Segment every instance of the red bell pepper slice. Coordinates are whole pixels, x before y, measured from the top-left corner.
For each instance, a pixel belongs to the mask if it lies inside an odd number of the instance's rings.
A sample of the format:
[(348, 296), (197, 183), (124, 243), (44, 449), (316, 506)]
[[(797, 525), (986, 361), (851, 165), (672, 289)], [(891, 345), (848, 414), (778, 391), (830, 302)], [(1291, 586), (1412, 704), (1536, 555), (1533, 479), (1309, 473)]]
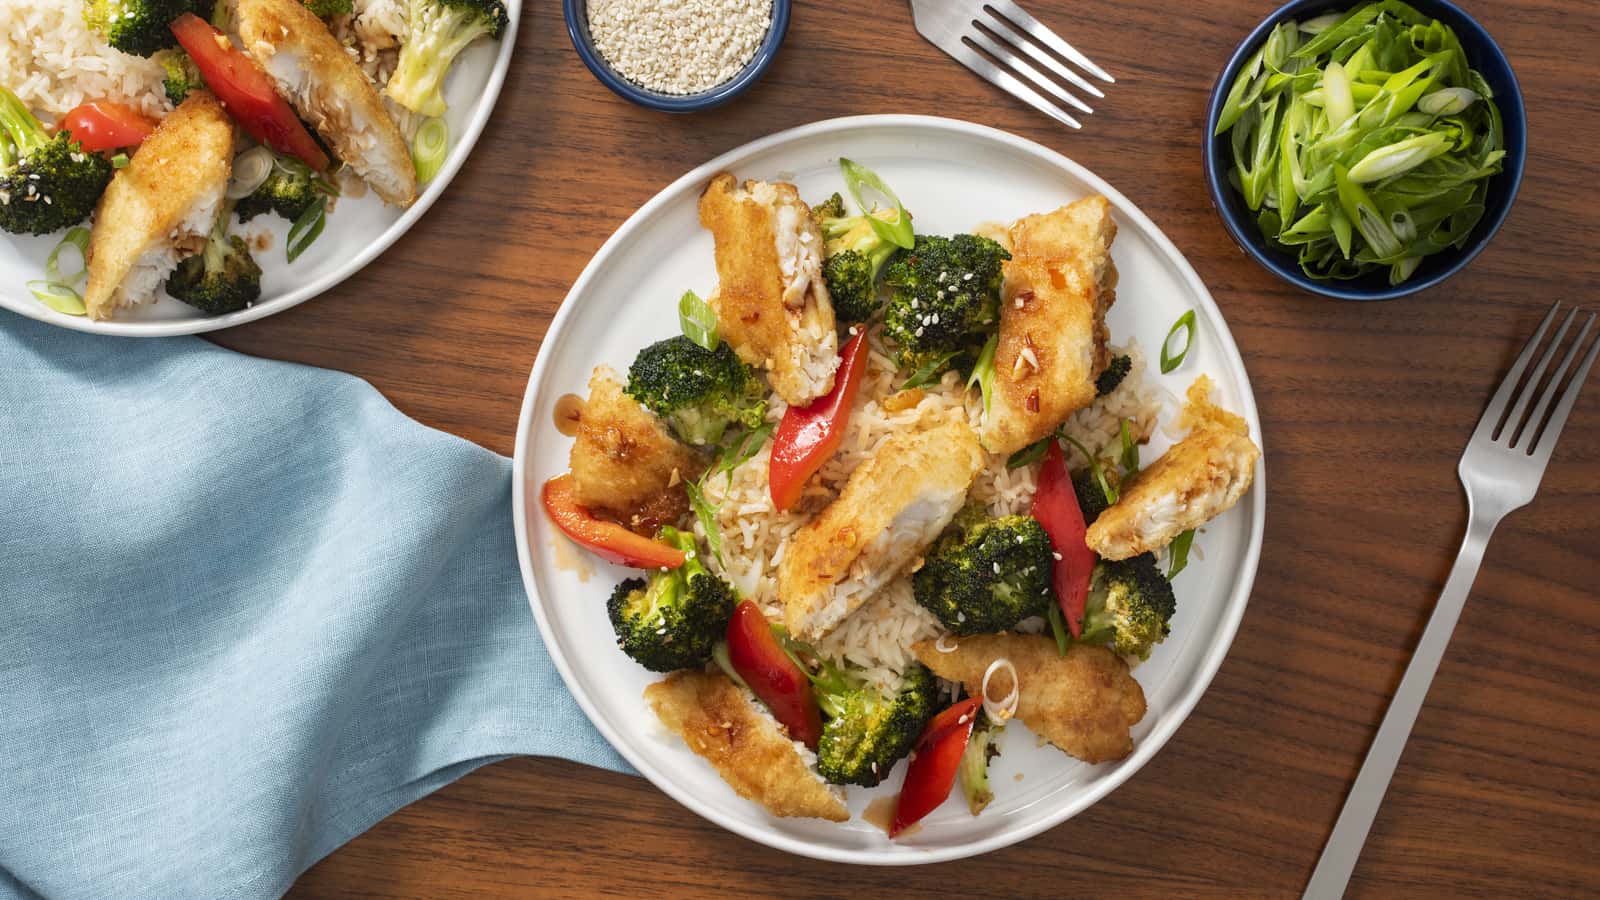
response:
[(942, 804), (952, 790), (962, 755), (965, 751), (975, 726), (981, 699), (975, 697), (952, 705), (933, 718), (919, 740), (910, 763), (889, 830), (889, 837), (894, 838)]
[(59, 129), (68, 132), (86, 151), (99, 152), (140, 146), (157, 126), (157, 122), (127, 105), (106, 101), (95, 101), (80, 105), (67, 113), (60, 122)]
[(546, 481), (542, 491), (543, 505), (551, 521), (570, 538), (592, 552), (611, 562), (642, 569), (680, 568), (687, 558), (682, 550), (631, 532), (619, 524), (598, 519), (586, 508), (579, 505), (573, 497), (570, 472)]
[(779, 722), (787, 728), (791, 738), (816, 749), (822, 730), (820, 711), (807, 676), (783, 650), (763, 613), (753, 601), (745, 600), (738, 605), (728, 625), (726, 634), (729, 658), (733, 667)]
[(864, 329), (850, 339), (840, 351), (841, 361), (832, 390), (803, 408), (789, 406), (776, 432), (769, 462), (769, 485), (775, 507), (780, 511), (788, 510), (801, 496), (805, 483), (834, 453), (842, 441), (853, 404), (867, 369), (868, 350)]
[(273, 83), (249, 56), (231, 44), (226, 36), (193, 13), (185, 13), (171, 23), (170, 28), (180, 44), (193, 60), (204, 81), (233, 119), (256, 140), (281, 153), (296, 157), (318, 172), (327, 171), (329, 159), (304, 126), (292, 108), (277, 92)]
[(1039, 474), (1031, 513), (1048, 534), (1056, 557), (1053, 567), (1053, 585), (1070, 634), (1075, 638), (1080, 636), (1095, 555), (1086, 545), (1086, 525), (1058, 441), (1051, 440)]

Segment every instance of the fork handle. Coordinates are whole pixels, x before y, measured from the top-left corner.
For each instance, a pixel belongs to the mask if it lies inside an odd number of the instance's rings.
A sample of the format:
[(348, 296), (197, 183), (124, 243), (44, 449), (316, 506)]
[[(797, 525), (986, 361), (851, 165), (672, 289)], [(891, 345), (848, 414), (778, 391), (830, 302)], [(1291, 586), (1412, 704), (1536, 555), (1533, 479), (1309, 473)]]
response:
[(1449, 577), (1353, 785), (1303, 896), (1304, 900), (1335, 900), (1342, 897), (1405, 745), (1449, 641), (1479, 569), (1490, 536), (1497, 522), (1472, 522), (1469, 528)]

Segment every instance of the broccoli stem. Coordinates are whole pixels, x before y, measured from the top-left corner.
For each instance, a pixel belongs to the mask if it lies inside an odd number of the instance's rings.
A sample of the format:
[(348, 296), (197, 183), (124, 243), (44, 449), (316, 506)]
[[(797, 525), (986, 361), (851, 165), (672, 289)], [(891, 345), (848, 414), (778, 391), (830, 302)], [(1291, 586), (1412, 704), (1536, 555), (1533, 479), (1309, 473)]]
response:
[(17, 158), (26, 156), (49, 142), (51, 138), (46, 132), (42, 124), (11, 91), (0, 86), (0, 124), (15, 146)]

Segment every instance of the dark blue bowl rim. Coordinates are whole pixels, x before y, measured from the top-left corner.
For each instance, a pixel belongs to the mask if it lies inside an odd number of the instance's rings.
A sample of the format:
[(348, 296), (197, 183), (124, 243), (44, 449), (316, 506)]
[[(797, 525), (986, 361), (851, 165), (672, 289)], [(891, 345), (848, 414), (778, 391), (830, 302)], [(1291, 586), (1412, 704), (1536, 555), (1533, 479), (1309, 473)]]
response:
[[(1342, 3), (1337, 0), (1290, 0), (1262, 21), (1239, 45), (1216, 80), (1208, 107), (1202, 146), (1203, 166), (1212, 203), (1233, 241), (1251, 257), (1282, 280), (1313, 293), (1344, 300), (1371, 301), (1396, 299), (1433, 287), (1461, 271), (1488, 245), (1508, 216), (1519, 191), (1524, 172), (1527, 146), (1526, 114), (1520, 83), (1507, 56), (1479, 22), (1450, 0), (1430, 0), (1418, 5), (1440, 8), (1457, 21), (1446, 22), (1458, 31), (1469, 30), (1482, 48), (1499, 60), (1505, 70), (1510, 90), (1494, 97), (1506, 122), (1519, 122), (1522, 139), (1508, 152), (1503, 170), (1497, 177), (1506, 181), (1505, 201), (1480, 223), (1471, 243), (1452, 263), (1424, 276), (1382, 289), (1352, 287), (1350, 282), (1318, 281), (1305, 275), (1293, 257), (1254, 242), (1229, 209), (1231, 187), (1219, 173), (1222, 162), (1216, 153), (1217, 139), (1214, 133), (1228, 87), (1237, 71), (1280, 21), (1313, 7), (1355, 7), (1360, 0)], [(1473, 44), (1463, 41), (1470, 54)]]
[(587, 31), (586, 8), (587, 0), (563, 0), (564, 14), (570, 40), (581, 59), (598, 80), (619, 96), (645, 107), (668, 112), (693, 112), (711, 108), (726, 102), (754, 84), (771, 64), (786, 33), (791, 9), (791, 0), (772, 0), (772, 23), (762, 43), (749, 63), (731, 80), (702, 93), (682, 96), (661, 94), (638, 86), (611, 68), (595, 48)]

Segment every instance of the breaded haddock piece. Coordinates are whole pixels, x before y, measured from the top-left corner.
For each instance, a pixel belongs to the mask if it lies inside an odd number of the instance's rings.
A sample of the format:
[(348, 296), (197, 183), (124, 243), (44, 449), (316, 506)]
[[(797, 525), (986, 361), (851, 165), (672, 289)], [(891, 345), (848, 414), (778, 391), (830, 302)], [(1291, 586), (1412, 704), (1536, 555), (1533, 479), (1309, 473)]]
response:
[(623, 391), (623, 384), (614, 370), (600, 365), (591, 374), (589, 396), (579, 415), (576, 438), (569, 455), (574, 498), (580, 505), (612, 513), (640, 533), (653, 534), (660, 524), (671, 524), (689, 508), (684, 482), (698, 477), (706, 465), (702, 456), (676, 440), (661, 421)]
[[(920, 642), (911, 647), (917, 658), (941, 678), (961, 682), (972, 697), (981, 695), (983, 677), (992, 661), (1004, 657), (1016, 668), (1018, 687), (1017, 719), (1064, 752), (1092, 764), (1125, 758), (1133, 749), (1130, 729), (1146, 715), (1146, 701), (1141, 687), (1131, 674), (1126, 662), (1106, 647), (1072, 643), (1063, 657), (1052, 639), (1046, 636), (1009, 633), (945, 638), (945, 645), (956, 649), (943, 653), (932, 640)], [(990, 681), (990, 696), (1003, 696), (1011, 690), (1010, 678), (1000, 671)]]
[(1188, 388), (1187, 399), (1179, 424), (1189, 428), (1189, 434), (1122, 486), (1119, 499), (1098, 517), (1086, 534), (1086, 544), (1103, 558), (1119, 560), (1164, 547), (1182, 532), (1200, 526), (1233, 506), (1251, 485), (1259, 450), (1249, 436), (1248, 425), (1242, 418), (1213, 404), (1209, 398), (1213, 384), (1203, 375)]
[(1109, 363), (1105, 314), (1115, 300), (1116, 269), (1109, 252), (1117, 230), (1105, 197), (1092, 196), (1045, 214), (1028, 216), (1012, 224), (1007, 241), (1013, 258), (1005, 264), (993, 396), (980, 433), (986, 450), (1007, 455), (1045, 437), (1074, 412), (1090, 404), (1096, 396), (1095, 380)]
[(749, 181), (740, 186), (730, 173), (714, 177), (699, 200), (700, 223), (713, 234), (719, 283), (710, 301), (717, 313), (720, 333), (745, 363), (767, 370), (773, 390), (790, 405), (802, 406), (831, 390), (839, 362), (834, 311), (822, 272), (823, 239), (806, 205), (792, 184)]
[(118, 170), (97, 206), (87, 251), (88, 281), (83, 300), (90, 319), (107, 319), (117, 308), (142, 303), (155, 296), (182, 256), (199, 250), (214, 227), (231, 173), (234, 137), (233, 125), (217, 100), (208, 91), (196, 91), (162, 121), (122, 170)]
[(852, 472), (838, 498), (792, 537), (778, 569), (778, 592), (785, 602), (785, 622), (791, 632), (807, 640), (819, 640), (915, 561), (939, 535), (963, 505), (968, 489), (985, 461), (974, 431), (963, 421), (949, 419), (915, 432), (897, 433), (886, 439), (875, 453)]
[(407, 143), (370, 81), (325, 24), (299, 0), (237, 0), (236, 21), (245, 50), (258, 61), (296, 111), (329, 143), (335, 155), (366, 181), (381, 198), (392, 205), (408, 206), (416, 199), (417, 183), (414, 164)]
[(812, 817), (845, 822), (850, 816), (837, 790), (826, 784), (807, 764), (792, 741), (773, 718), (757, 708), (753, 699), (722, 674), (681, 670), (645, 688), (644, 696), (664, 725), (682, 738), (693, 752), (707, 760), (740, 796), (760, 804), (777, 817)]

